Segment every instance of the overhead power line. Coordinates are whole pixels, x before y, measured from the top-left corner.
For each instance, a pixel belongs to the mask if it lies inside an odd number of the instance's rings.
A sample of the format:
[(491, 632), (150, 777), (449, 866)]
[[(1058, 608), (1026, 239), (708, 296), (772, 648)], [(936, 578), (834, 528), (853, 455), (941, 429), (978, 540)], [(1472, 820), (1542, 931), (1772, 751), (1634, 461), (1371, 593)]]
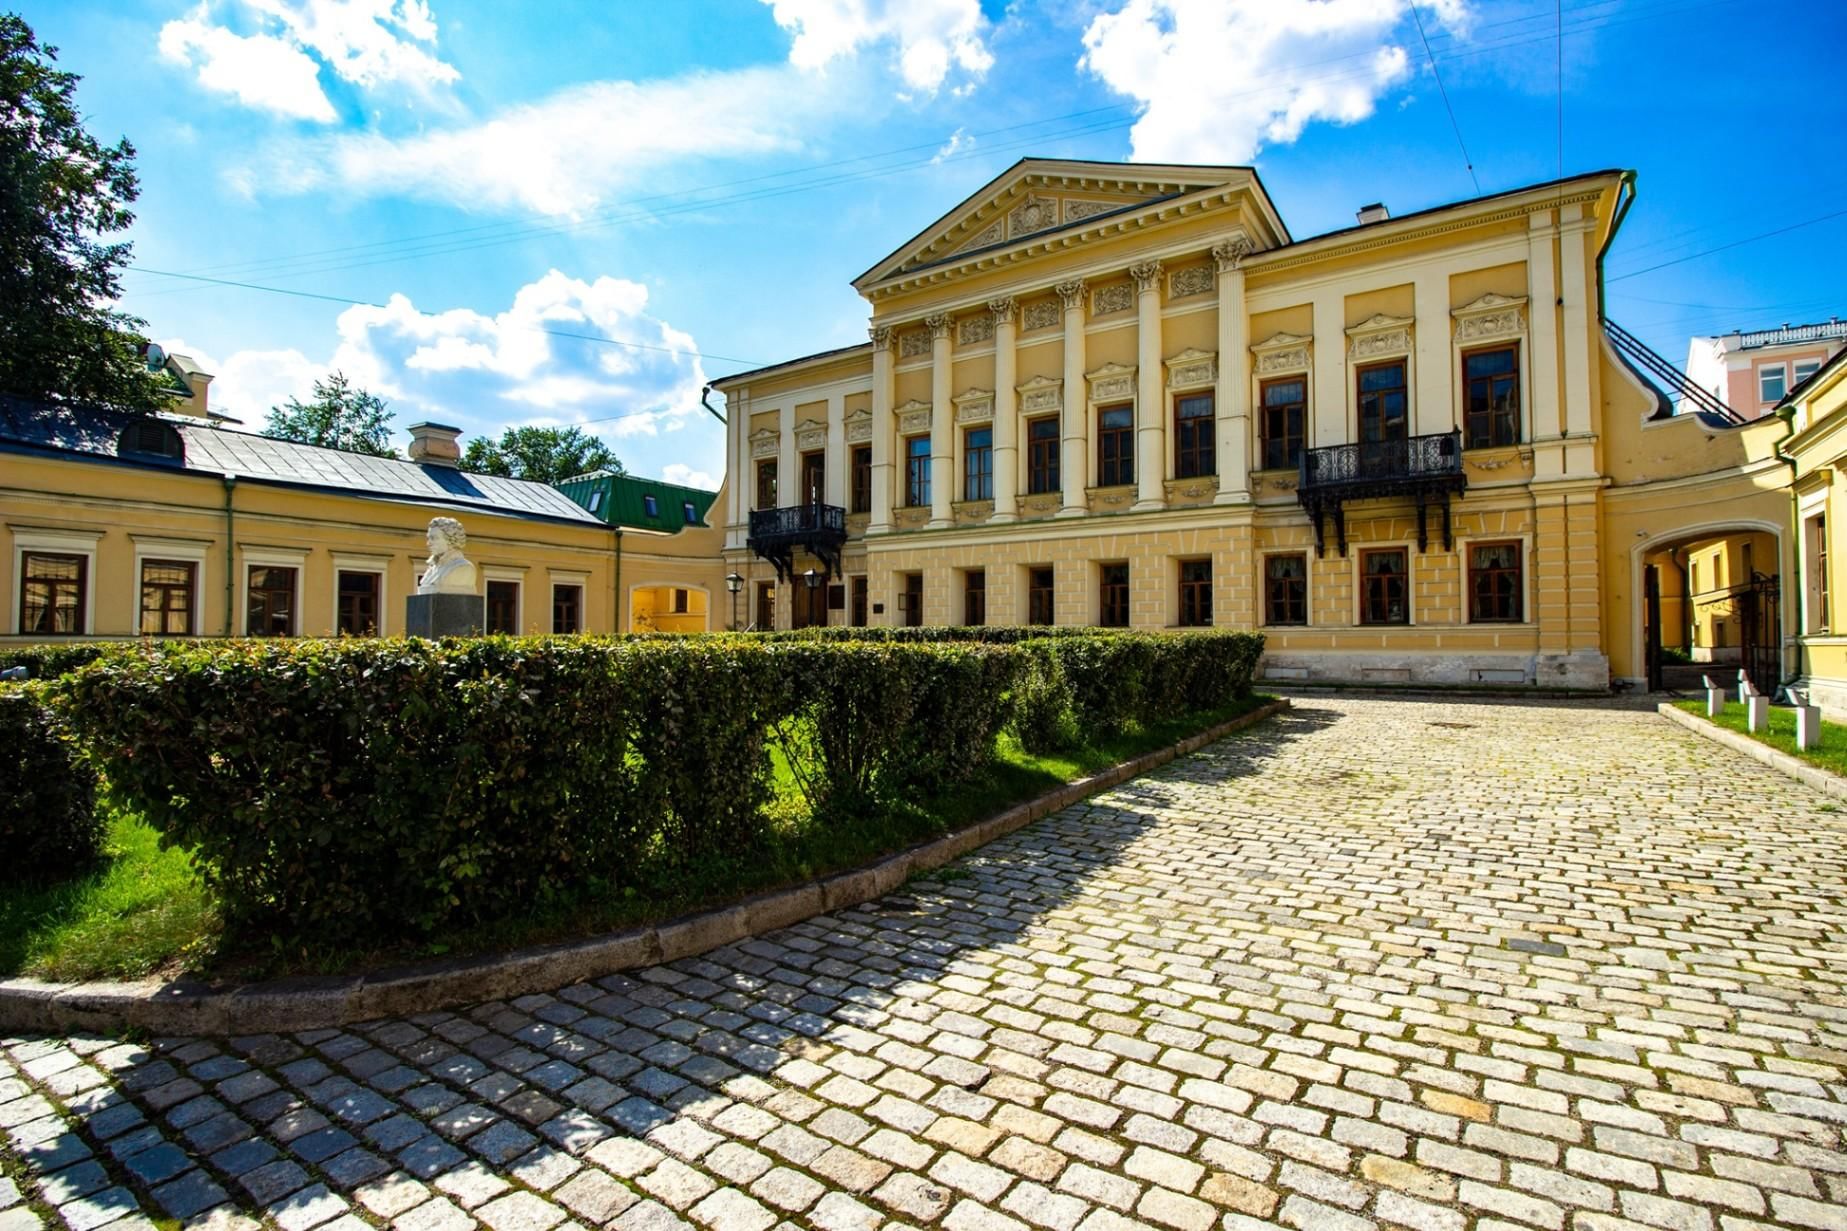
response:
[(1700, 251), (1608, 278), (1605, 282), (1612, 283), (1622, 281), (1703, 257), (1726, 251), (1842, 217), (1847, 217), (1847, 208), (1793, 223)]
[(1429, 63), (1470, 177), (1479, 196), (1482, 190), (1470, 157), (1454, 110), (1449, 98), (1422, 22), (1417, 4), (1413, 2), (1410, 6)]

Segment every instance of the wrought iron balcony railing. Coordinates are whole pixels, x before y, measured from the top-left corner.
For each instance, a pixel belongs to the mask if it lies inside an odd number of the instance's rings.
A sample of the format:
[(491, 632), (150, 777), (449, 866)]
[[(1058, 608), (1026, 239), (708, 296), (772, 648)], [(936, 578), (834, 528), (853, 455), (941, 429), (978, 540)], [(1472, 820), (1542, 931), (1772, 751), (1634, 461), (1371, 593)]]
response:
[(1337, 488), (1384, 487), (1378, 494), (1390, 494), (1389, 488), (1429, 480), (1442, 481), (1462, 476), (1461, 430), (1376, 442), (1362, 442), (1304, 450), (1301, 458), (1298, 491), (1307, 492)]
[(840, 574), (840, 550), (847, 537), (845, 508), (813, 501), (798, 505), (751, 511), (747, 543), (754, 553), (775, 565), (779, 576), (788, 579), (794, 576), (794, 554), (803, 550), (821, 561), (828, 577)]

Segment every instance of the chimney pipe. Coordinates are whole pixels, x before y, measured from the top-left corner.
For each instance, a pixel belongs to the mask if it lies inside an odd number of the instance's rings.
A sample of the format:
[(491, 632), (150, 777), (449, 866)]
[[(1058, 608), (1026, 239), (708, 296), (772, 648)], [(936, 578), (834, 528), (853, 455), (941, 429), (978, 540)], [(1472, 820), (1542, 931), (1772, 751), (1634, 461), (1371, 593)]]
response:
[(1390, 210), (1382, 203), (1376, 202), (1364, 205), (1357, 211), (1357, 220), (1362, 226), (1390, 219)]
[(406, 455), (410, 461), (421, 464), (459, 467), (461, 452), (459, 441), (461, 434), (461, 428), (430, 422), (421, 422), (408, 427), (411, 438)]

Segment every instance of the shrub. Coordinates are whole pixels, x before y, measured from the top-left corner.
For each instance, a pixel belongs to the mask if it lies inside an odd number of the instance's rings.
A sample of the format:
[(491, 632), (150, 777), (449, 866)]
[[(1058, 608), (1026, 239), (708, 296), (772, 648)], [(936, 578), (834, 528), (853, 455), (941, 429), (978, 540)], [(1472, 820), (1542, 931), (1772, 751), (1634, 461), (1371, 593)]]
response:
[(1013, 692), (1010, 721), (1013, 731), (1028, 751), (1040, 754), (1072, 748), (1081, 742), (1073, 692), (1060, 658), (1046, 643), (1023, 644), (1027, 666)]
[(0, 881), (56, 881), (88, 866), (100, 855), (103, 826), (96, 807), (96, 774), (76, 753), (64, 722), (44, 702), (39, 687), (0, 687), (0, 850), (6, 853), (0, 868)]
[(25, 665), (31, 679), (54, 678), (76, 670), (110, 652), (133, 651), (140, 643), (130, 642), (76, 642), (67, 644), (25, 645), (0, 648), (0, 670)]

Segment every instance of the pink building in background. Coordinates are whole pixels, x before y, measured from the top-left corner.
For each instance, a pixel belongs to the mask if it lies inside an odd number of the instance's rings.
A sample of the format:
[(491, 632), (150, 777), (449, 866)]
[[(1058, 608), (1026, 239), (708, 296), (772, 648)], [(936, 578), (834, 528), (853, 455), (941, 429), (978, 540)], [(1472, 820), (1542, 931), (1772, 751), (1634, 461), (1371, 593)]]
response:
[(1769, 413), (1789, 391), (1847, 345), (1847, 322), (1833, 317), (1826, 323), (1781, 326), (1771, 329), (1692, 338), (1685, 370), (1690, 382), (1720, 399), (1744, 419), (1755, 419)]

